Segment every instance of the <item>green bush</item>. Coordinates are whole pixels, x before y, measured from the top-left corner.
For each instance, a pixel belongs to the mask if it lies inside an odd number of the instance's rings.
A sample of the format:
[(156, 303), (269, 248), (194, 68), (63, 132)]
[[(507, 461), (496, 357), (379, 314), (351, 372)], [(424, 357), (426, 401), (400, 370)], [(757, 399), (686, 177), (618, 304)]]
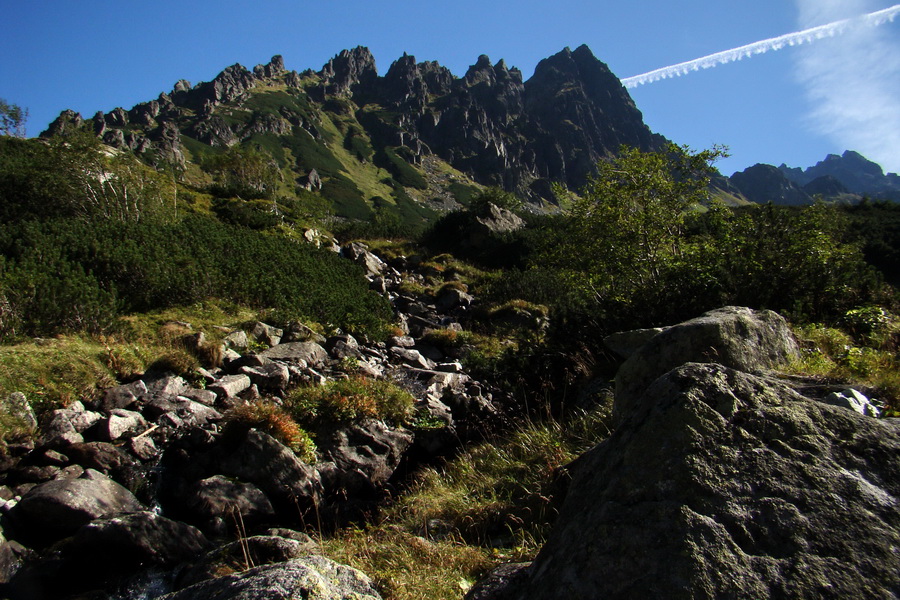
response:
[(47, 335), (62, 331), (103, 329), (116, 314), (192, 304), (210, 298), (221, 298), (256, 309), (271, 308), (296, 317), (379, 337), (391, 314), (387, 301), (369, 290), (360, 268), (326, 251), (282, 238), (220, 223), (208, 217), (190, 216), (175, 224), (62, 221), (0, 225), (0, 287), (6, 297), (18, 334)]
[(426, 180), (418, 170), (410, 164), (414, 157), (409, 149), (404, 147), (386, 147), (382, 152), (376, 155), (375, 160), (377, 165), (388, 170), (401, 185), (418, 189), (427, 189), (428, 185)]

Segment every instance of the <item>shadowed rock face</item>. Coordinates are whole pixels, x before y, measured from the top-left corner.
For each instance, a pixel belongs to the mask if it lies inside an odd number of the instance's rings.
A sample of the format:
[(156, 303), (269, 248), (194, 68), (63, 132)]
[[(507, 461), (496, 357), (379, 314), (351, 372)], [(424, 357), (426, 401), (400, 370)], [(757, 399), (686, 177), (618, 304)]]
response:
[(730, 179), (731, 183), (748, 199), (759, 204), (773, 203), (779, 205), (795, 206), (813, 204), (813, 198), (797, 184), (789, 179), (782, 171), (772, 165), (756, 164), (740, 172), (734, 173)]
[(786, 387), (718, 365), (689, 363), (663, 376), (648, 388), (633, 412), (611, 438), (577, 460), (572, 467), (574, 477), (554, 531), (535, 562), (522, 598), (830, 598), (895, 597), (900, 589), (900, 517), (900, 430), (895, 422), (879, 420), (804, 398)]

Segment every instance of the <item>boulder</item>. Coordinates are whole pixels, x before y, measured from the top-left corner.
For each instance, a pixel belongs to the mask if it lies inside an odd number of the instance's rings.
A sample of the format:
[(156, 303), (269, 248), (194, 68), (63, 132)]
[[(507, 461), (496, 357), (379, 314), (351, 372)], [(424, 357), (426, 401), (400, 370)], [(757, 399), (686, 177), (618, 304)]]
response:
[(239, 519), (247, 526), (251, 526), (274, 516), (274, 510), (268, 498), (254, 485), (233, 480), (220, 475), (215, 475), (195, 483), (184, 498), (184, 505), (200, 523), (212, 523), (218, 520), (227, 525), (235, 525), (234, 520)]
[(271, 501), (297, 508), (296, 501), (304, 509), (317, 504), (321, 501), (322, 487), (319, 476), (315, 469), (298, 458), (293, 452), (267, 433), (254, 429), (250, 429), (243, 440), (231, 454), (224, 458), (219, 466), (219, 473), (252, 483), (265, 493)]
[(650, 385), (614, 435), (575, 461), (569, 470), (573, 477), (553, 531), (534, 563), (523, 598), (561, 599), (586, 598), (895, 598), (900, 587), (900, 426), (804, 398), (785, 386), (719, 365), (692, 363), (679, 367)]
[(138, 404), (140, 398), (148, 394), (148, 389), (144, 381), (140, 380), (134, 382), (113, 387), (106, 390), (103, 396), (95, 404), (98, 411), (109, 412), (114, 409), (121, 408), (126, 409), (134, 407)]
[(623, 359), (627, 359), (647, 343), (654, 337), (665, 330), (665, 328), (647, 328), (613, 333), (602, 340), (605, 347)]
[(140, 465), (130, 456), (116, 445), (104, 442), (75, 443), (64, 449), (63, 453), (76, 464), (109, 475), (115, 479), (124, 482), (129, 482), (137, 478), (136, 471)]
[(96, 519), (113, 516), (119, 513), (145, 510), (131, 492), (117, 483), (103, 476), (91, 478), (65, 479), (50, 481), (36, 486), (26, 493), (10, 512), (10, 517), (23, 538), (43, 542), (58, 539), (74, 533), (82, 526)]
[(359, 358), (361, 355), (359, 344), (355, 338), (348, 334), (342, 334), (333, 336), (327, 339), (324, 347), (334, 359), (354, 358)]
[(252, 327), (251, 334), (257, 341), (270, 347), (275, 346), (279, 344), (284, 333), (282, 329), (257, 321)]
[(172, 520), (152, 512), (142, 511), (115, 517), (95, 520), (83, 526), (61, 549), (68, 562), (67, 569), (77, 569), (81, 577), (91, 572), (98, 579), (108, 575), (107, 571), (127, 572), (143, 566), (173, 566), (179, 563), (192, 560), (211, 545), (201, 532), (192, 526)]
[(229, 375), (222, 378), (206, 388), (215, 393), (220, 400), (226, 399), (232, 399), (236, 397), (241, 393), (250, 388), (252, 383), (250, 378), (244, 373), (239, 375)]
[(166, 373), (145, 377), (145, 384), (149, 393), (156, 395), (160, 394), (177, 396), (191, 388), (185, 379), (179, 376)]
[(149, 428), (149, 424), (140, 413), (119, 408), (114, 408), (111, 412), (109, 416), (103, 419), (98, 423), (99, 429), (98, 433), (100, 438), (106, 441), (113, 442), (124, 437), (131, 437), (141, 434)]
[(328, 435), (319, 437), (319, 450), (323, 457), (323, 462), (318, 465), (326, 488), (329, 492), (349, 496), (370, 495), (381, 489), (388, 481), (398, 466), (405, 451), (412, 444), (413, 435), (404, 430), (391, 428), (381, 421), (375, 420), (366, 420), (335, 431)]
[(380, 275), (385, 269), (387, 265), (379, 258), (370, 252), (365, 244), (358, 242), (353, 242), (341, 248), (340, 254), (363, 267), (367, 276), (374, 277)]
[(523, 591), (528, 578), (531, 562), (523, 563), (509, 563), (501, 565), (494, 569), (465, 595), (465, 600), (516, 600)]
[(355, 569), (339, 564), (320, 556), (311, 556), (258, 567), (241, 572), (201, 582), (176, 592), (161, 596), (159, 600), (290, 600), (297, 598), (315, 598), (321, 600), (382, 600), (367, 576)]
[(249, 563), (256, 566), (279, 563), (313, 554), (317, 551), (317, 544), (305, 534), (297, 534), (306, 539), (300, 540), (271, 535), (262, 535), (247, 537), (220, 547), (205, 555), (178, 578), (178, 588), (183, 588), (207, 580), (212, 579), (224, 572), (239, 571), (246, 569)]
[(468, 222), (465, 230), (458, 233), (462, 236), (460, 243), (463, 248), (475, 250), (482, 250), (489, 247), (490, 242), (499, 234), (515, 232), (525, 226), (525, 222), (513, 212), (490, 203), (485, 208), (484, 212)]
[(271, 391), (275, 392), (283, 390), (287, 388), (290, 380), (290, 373), (288, 369), (285, 365), (274, 362), (269, 362), (263, 365), (254, 367), (246, 366), (241, 367), (241, 372), (249, 377), (252, 383), (256, 385), (262, 391)]
[(197, 402), (208, 406), (212, 406), (215, 404), (217, 397), (214, 391), (206, 389), (191, 388), (179, 395), (178, 398), (183, 398)]
[(77, 401), (62, 409), (57, 409), (45, 416), (41, 423), (42, 445), (54, 445), (57, 440), (73, 433), (82, 433), (100, 420), (104, 416), (99, 413), (86, 410), (81, 402)]
[(419, 351), (411, 348), (405, 348), (397, 346), (390, 349), (390, 353), (391, 357), (394, 361), (406, 364), (419, 369), (429, 370), (433, 369), (434, 364)]
[(322, 346), (315, 342), (293, 342), (291, 343), (281, 344), (265, 351), (259, 354), (265, 358), (295, 362), (304, 361), (307, 365), (314, 367), (322, 364), (327, 360), (328, 356), (326, 351)]
[(613, 411), (613, 424), (617, 425), (627, 418), (641, 394), (656, 378), (680, 365), (690, 362), (714, 362), (746, 372), (759, 373), (785, 364), (799, 357), (798, 345), (784, 318), (769, 310), (757, 311), (742, 307), (725, 307), (705, 313), (699, 317), (671, 327), (655, 336), (634, 353), (620, 368), (616, 376), (616, 390)]
[(461, 290), (450, 287), (441, 292), (435, 300), (435, 308), (440, 311), (445, 311), (460, 307), (467, 307), (471, 305), (474, 300), (473, 296)]
[(242, 330), (237, 330), (227, 335), (223, 340), (227, 347), (239, 351), (245, 351), (249, 346), (249, 339), (246, 333)]

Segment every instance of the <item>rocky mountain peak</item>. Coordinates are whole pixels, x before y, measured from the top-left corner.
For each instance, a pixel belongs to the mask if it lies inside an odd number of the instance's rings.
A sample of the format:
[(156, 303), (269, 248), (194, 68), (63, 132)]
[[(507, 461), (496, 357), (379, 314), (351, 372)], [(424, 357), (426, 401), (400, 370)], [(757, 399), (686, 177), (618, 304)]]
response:
[(598, 160), (615, 152), (623, 144), (638, 147), (645, 150), (657, 147), (662, 143), (662, 138), (653, 135), (643, 122), (642, 115), (623, 86), (605, 64), (596, 58), (587, 46), (580, 46), (574, 53), (568, 48), (538, 63), (533, 76), (525, 84), (525, 109), (543, 130), (557, 132), (539, 151), (565, 156), (562, 161), (548, 156), (546, 178), (565, 181), (575, 187), (580, 187)]
[(729, 180), (750, 201), (762, 204), (770, 202), (781, 205), (790, 205), (797, 206), (813, 203), (811, 196), (789, 179), (777, 168), (771, 165), (763, 164), (757, 164), (740, 172), (734, 173)]
[(319, 74), (325, 81), (325, 95), (349, 95), (356, 84), (368, 84), (375, 80), (377, 73), (375, 58), (367, 47), (359, 46), (351, 50), (344, 50), (325, 64)]
[[(524, 83), (521, 71), (481, 54), (461, 79), (436, 62), (419, 62), (407, 53), (392, 63), (384, 77), (379, 76), (370, 49), (361, 46), (338, 53), (318, 71), (287, 72), (280, 54), (250, 70), (237, 63), (225, 69), (211, 81), (194, 85), (182, 79), (176, 83), (171, 93), (132, 108), (100, 113), (93, 119), (93, 132), (107, 144), (141, 153), (154, 147), (154, 159), (183, 160), (179, 145), (183, 135), (206, 145), (224, 147), (243, 142), (259, 132), (291, 137), (298, 126), (318, 141), (315, 113), (300, 107), (313, 103), (328, 113), (327, 99), (334, 97), (350, 98), (361, 110), (359, 125), (379, 153), (382, 147), (405, 147), (401, 154), (414, 162), (432, 153), (481, 184), (496, 185), (534, 199), (551, 199), (550, 181), (563, 181), (573, 189), (581, 186), (601, 158), (614, 154), (623, 143), (646, 150), (657, 148), (665, 141), (650, 132), (631, 99), (614, 74), (583, 45), (573, 51), (567, 48), (540, 63), (531, 79)], [(261, 83), (287, 84), (285, 102), (298, 104), (279, 108), (270, 104), (277, 96), (269, 96), (266, 104), (253, 101)], [(63, 114), (46, 134), (59, 130), (65, 122), (76, 122), (81, 118), (74, 114)], [(328, 178), (328, 167), (309, 156), (301, 177), (315, 166)]]

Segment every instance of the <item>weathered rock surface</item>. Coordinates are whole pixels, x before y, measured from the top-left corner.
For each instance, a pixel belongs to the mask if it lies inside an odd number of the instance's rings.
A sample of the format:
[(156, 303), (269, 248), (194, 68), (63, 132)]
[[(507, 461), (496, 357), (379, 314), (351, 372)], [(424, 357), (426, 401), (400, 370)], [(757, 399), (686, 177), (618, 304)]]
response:
[(63, 548), (62, 552), (73, 564), (68, 567), (83, 573), (89, 569), (99, 578), (107, 571), (121, 572), (149, 566), (174, 566), (179, 563), (192, 560), (211, 545), (199, 530), (183, 523), (172, 520), (152, 512), (143, 511), (116, 517), (95, 520), (83, 526)]
[(74, 533), (82, 526), (95, 519), (113, 516), (119, 513), (140, 511), (145, 509), (128, 489), (105, 477), (100, 476), (94, 478), (64, 479), (49, 481), (33, 488), (15, 505), (10, 514), (17, 531), (25, 534), (22, 538), (34, 538), (40, 541), (58, 539)]
[(293, 342), (291, 343), (280, 344), (260, 353), (261, 357), (295, 362), (302, 361), (311, 366), (319, 365), (323, 363), (328, 357), (327, 351), (320, 345), (314, 342)]
[(297, 598), (315, 598), (319, 600), (380, 600), (381, 598), (368, 578), (358, 570), (335, 563), (323, 557), (313, 556), (255, 568), (239, 573), (202, 582), (161, 597), (160, 600), (293, 600)]
[(331, 493), (339, 492), (347, 496), (370, 495), (386, 484), (398, 466), (405, 451), (413, 442), (413, 435), (404, 430), (390, 428), (381, 421), (367, 420), (338, 430), (319, 441), (319, 449), (326, 463), (332, 463), (327, 466), (320, 464), (319, 469), (323, 477), (326, 488)]
[(493, 570), (465, 595), (465, 600), (516, 600), (524, 591), (524, 587), (527, 583), (531, 563), (509, 563), (501, 565)]
[(290, 505), (295, 501), (305, 508), (321, 501), (322, 487), (318, 474), (314, 468), (300, 460), (292, 451), (266, 433), (251, 428), (244, 440), (235, 451), (221, 461), (219, 473), (255, 484), (273, 501), (278, 501)]
[(216, 519), (221, 519), (231, 526), (239, 519), (247, 526), (252, 526), (274, 516), (274, 510), (268, 498), (254, 485), (237, 481), (220, 475), (216, 475), (197, 482), (188, 492), (184, 500), (186, 506), (201, 522), (211, 522)]
[(617, 332), (606, 336), (603, 340), (604, 346), (619, 356), (623, 359), (627, 359), (657, 335), (663, 332), (666, 328), (649, 328)]
[(668, 328), (645, 343), (621, 366), (616, 376), (616, 395), (613, 410), (613, 423), (618, 424), (627, 418), (641, 394), (657, 377), (682, 364), (689, 362), (714, 362), (746, 372), (762, 372), (784, 364), (800, 355), (797, 343), (783, 317), (771, 311), (757, 311), (742, 307), (725, 307), (705, 313), (699, 317)]
[(295, 534), (302, 539), (291, 539), (279, 536), (269, 535), (252, 536), (222, 546), (206, 554), (178, 578), (178, 588), (184, 588), (218, 576), (225, 571), (239, 571), (247, 568), (248, 561), (255, 566), (278, 563), (314, 554), (317, 549), (315, 542), (305, 534)]
[(900, 429), (895, 423), (874, 419), (805, 398), (786, 387), (715, 364), (686, 364), (660, 378), (646, 390), (613, 436), (577, 460), (571, 468), (574, 477), (552, 534), (535, 561), (523, 598), (693, 598), (895, 598), (900, 588)]

